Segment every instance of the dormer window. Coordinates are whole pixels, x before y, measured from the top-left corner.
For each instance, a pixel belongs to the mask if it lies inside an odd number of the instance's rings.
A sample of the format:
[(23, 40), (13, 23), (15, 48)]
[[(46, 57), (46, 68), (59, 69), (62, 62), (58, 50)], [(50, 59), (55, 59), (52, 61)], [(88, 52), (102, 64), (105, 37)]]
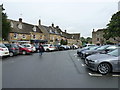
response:
[(10, 22), (11, 26), (12, 29), (14, 26), (13, 22)]
[(34, 26), (33, 29), (34, 32), (36, 32), (36, 26)]
[(22, 29), (22, 25), (21, 22), (18, 26), (19, 29)]
[(26, 39), (26, 37), (24, 33), (22, 36), (23, 39)]
[(72, 35), (72, 40), (74, 37), (74, 35)]
[(17, 33), (14, 33), (14, 38), (17, 39)]
[(58, 34), (57, 30), (55, 30), (55, 33)]
[(36, 37), (36, 35), (33, 35), (33, 39), (37, 38)]
[(50, 28), (50, 33), (52, 33), (52, 30)]

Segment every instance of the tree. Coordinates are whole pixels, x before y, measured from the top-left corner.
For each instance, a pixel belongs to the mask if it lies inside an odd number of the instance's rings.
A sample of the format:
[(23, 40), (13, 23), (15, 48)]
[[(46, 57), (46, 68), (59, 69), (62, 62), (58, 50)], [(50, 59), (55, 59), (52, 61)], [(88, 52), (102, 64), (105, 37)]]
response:
[(119, 42), (120, 42), (120, 11), (116, 13), (112, 16), (112, 17), (110, 21), (107, 25), (107, 29), (103, 31), (105, 32), (104, 33), (103, 37), (107, 40), (109, 40), (109, 38), (115, 38), (113, 39)]
[(88, 37), (86, 38), (86, 42), (92, 44), (92, 38)]
[(8, 40), (8, 36), (11, 29), (10, 24), (7, 20), (7, 14), (2, 12), (2, 37), (4, 40)]

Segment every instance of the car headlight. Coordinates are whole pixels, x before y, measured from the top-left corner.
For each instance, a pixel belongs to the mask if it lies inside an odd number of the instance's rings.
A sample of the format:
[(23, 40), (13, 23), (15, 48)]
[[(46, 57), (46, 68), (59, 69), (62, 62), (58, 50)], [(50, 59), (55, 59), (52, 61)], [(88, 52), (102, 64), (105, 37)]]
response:
[(88, 55), (90, 53), (84, 53)]

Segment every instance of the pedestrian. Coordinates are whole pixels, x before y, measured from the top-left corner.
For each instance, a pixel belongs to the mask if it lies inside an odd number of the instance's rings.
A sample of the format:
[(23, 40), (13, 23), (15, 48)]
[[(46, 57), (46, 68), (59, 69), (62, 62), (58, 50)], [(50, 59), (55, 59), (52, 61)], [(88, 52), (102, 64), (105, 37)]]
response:
[(45, 51), (43, 45), (42, 47), (42, 43), (40, 43), (39, 46), (39, 51), (40, 57), (44, 51)]

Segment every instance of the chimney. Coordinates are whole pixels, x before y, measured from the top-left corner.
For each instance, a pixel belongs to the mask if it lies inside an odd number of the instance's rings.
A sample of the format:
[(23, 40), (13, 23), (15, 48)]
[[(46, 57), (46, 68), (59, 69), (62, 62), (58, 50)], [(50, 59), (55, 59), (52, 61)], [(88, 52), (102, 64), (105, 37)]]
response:
[(19, 18), (19, 22), (23, 23), (22, 22), (22, 18)]
[(59, 29), (59, 26), (56, 26), (57, 29)]
[(41, 25), (41, 20), (39, 18), (39, 25)]
[(93, 29), (93, 32), (95, 32), (95, 29)]
[(65, 30), (65, 33), (67, 33), (67, 30)]
[(52, 22), (52, 27), (54, 27), (54, 24)]

